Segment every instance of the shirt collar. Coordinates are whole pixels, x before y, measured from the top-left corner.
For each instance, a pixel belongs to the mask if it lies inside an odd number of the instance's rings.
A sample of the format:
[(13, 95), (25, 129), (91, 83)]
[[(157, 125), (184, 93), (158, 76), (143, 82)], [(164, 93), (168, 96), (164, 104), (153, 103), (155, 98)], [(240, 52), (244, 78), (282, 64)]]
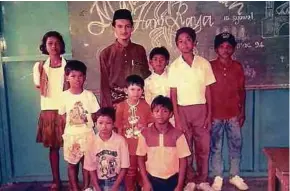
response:
[(109, 140), (115, 139), (112, 137), (115, 137), (115, 133), (116, 132), (112, 131), (112, 134), (110, 138), (106, 141), (104, 141), (100, 138), (99, 133), (99, 131), (96, 136), (97, 137), (97, 141), (105, 143), (111, 141)]
[(123, 45), (119, 43), (117, 39), (115, 41), (115, 46), (120, 49), (129, 48), (133, 45), (132, 44), (131, 40), (129, 41), (128, 46), (124, 47)]
[[(46, 72), (49, 68), (50, 62), (50, 57), (48, 57), (43, 66), (43, 67), (45, 70)], [(61, 68), (64, 68), (66, 64), (66, 59), (65, 61), (64, 57), (61, 56)]]
[(166, 67), (164, 71), (164, 72), (160, 75), (154, 72), (152, 72), (152, 77), (165, 77), (167, 74)]
[[(153, 132), (153, 133), (160, 134), (161, 134), (157, 129), (155, 126), (155, 125), (154, 123), (151, 127), (151, 128)], [(168, 124), (168, 131), (164, 134), (162, 135), (166, 135), (167, 134), (174, 128), (170, 122)]]

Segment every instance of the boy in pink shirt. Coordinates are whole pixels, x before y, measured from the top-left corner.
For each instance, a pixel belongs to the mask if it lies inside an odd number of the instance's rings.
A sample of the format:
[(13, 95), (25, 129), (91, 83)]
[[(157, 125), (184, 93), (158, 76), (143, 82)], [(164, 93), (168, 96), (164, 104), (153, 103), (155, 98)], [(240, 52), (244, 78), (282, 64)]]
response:
[[(170, 98), (159, 95), (153, 101), (151, 107), (154, 119), (154, 123), (151, 127), (144, 130), (139, 138), (137, 150), (136, 154), (138, 155), (138, 162), (144, 184), (143, 189), (145, 191), (150, 191), (152, 190), (157, 191), (161, 190), (172, 191), (182, 191), (183, 189), (187, 162), (185, 158), (191, 154), (184, 134), (179, 130), (173, 127), (169, 121), (170, 118), (173, 114), (173, 106)], [(145, 164), (145, 156), (147, 156), (146, 166)]]

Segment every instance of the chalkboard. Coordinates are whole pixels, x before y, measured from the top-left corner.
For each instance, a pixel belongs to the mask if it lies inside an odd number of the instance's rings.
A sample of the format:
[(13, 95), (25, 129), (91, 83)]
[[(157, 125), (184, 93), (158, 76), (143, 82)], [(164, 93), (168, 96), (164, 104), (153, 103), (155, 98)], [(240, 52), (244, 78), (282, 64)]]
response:
[(163, 45), (169, 49), (171, 56), (171, 61), (175, 59), (179, 54), (174, 39), (176, 30), (183, 26), (188, 26), (196, 29), (198, 44), (195, 53), (204, 57), (209, 60), (213, 60), (216, 56), (213, 45), (213, 41), (216, 34), (225, 31), (231, 32), (236, 38), (238, 42), (234, 58), (240, 61), (244, 68), (246, 79), (246, 86), (248, 89), (263, 88), (289, 88), (289, 2), (282, 1), (278, 2), (253, 2), (237, 1), (227, 2), (223, 1), (207, 2), (184, 2), (138, 1), (120, 2), (99, 1), (95, 2), (68, 2), (70, 23), (70, 27), (72, 42), (72, 53), (74, 58), (84, 61), (89, 67), (87, 78), (87, 87), (97, 92), (99, 89), (99, 53), (106, 47), (114, 42), (115, 38), (111, 24), (114, 11), (121, 8), (125, 8), (131, 10), (134, 21), (134, 32), (131, 40), (144, 46), (148, 54), (153, 47)]

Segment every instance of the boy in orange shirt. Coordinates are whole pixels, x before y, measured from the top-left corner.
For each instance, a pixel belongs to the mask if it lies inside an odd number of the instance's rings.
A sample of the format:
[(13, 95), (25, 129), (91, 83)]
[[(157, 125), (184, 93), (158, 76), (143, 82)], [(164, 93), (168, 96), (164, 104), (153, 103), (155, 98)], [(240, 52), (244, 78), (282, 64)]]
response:
[(138, 173), (138, 169), (136, 151), (137, 147), (138, 139), (142, 130), (147, 127), (152, 120), (152, 115), (150, 110), (150, 106), (148, 105), (144, 99), (140, 99), (144, 90), (144, 80), (140, 76), (136, 75), (131, 75), (126, 78), (126, 86), (125, 91), (128, 97), (125, 101), (120, 102), (116, 107), (116, 126), (118, 130), (118, 133), (125, 137), (128, 144), (130, 157), (130, 166), (127, 174), (125, 178), (125, 185), (127, 191), (135, 191), (137, 180)]
[[(182, 191), (183, 189), (187, 162), (185, 158), (191, 154), (184, 134), (179, 130), (173, 127), (169, 121), (170, 118), (173, 114), (173, 106), (170, 98), (160, 95), (155, 98), (151, 104), (151, 108), (155, 122), (151, 127), (146, 129), (142, 132), (138, 142), (137, 152), (138, 158), (138, 162), (143, 180), (144, 184), (143, 189), (145, 191), (164, 191), (162, 190), (171, 191)], [(147, 155), (146, 168), (145, 165), (145, 156)]]

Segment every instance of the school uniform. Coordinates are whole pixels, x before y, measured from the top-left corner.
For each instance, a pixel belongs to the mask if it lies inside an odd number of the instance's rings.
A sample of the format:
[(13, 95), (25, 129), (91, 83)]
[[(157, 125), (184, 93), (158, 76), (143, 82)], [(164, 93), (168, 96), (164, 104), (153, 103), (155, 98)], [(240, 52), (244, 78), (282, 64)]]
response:
[[(181, 127), (184, 132), (191, 152), (195, 151), (195, 155), (197, 166), (197, 171), (198, 175), (195, 181), (197, 183), (206, 182), (208, 174), (208, 162), (209, 154), (210, 134), (210, 130), (204, 127), (207, 114), (207, 110), (205, 92), (207, 86), (215, 82), (215, 78), (212, 71), (210, 63), (207, 60), (200, 56), (195, 55), (191, 66), (189, 66), (183, 59), (181, 55), (170, 65), (168, 74), (169, 82), (169, 86), (172, 88), (177, 88), (177, 98), (178, 110), (181, 122)], [(188, 164), (186, 182), (192, 182), (194, 178), (194, 172), (192, 164), (193, 160), (193, 154), (188, 159)], [(193, 140), (194, 144), (195, 149), (193, 149)]]

